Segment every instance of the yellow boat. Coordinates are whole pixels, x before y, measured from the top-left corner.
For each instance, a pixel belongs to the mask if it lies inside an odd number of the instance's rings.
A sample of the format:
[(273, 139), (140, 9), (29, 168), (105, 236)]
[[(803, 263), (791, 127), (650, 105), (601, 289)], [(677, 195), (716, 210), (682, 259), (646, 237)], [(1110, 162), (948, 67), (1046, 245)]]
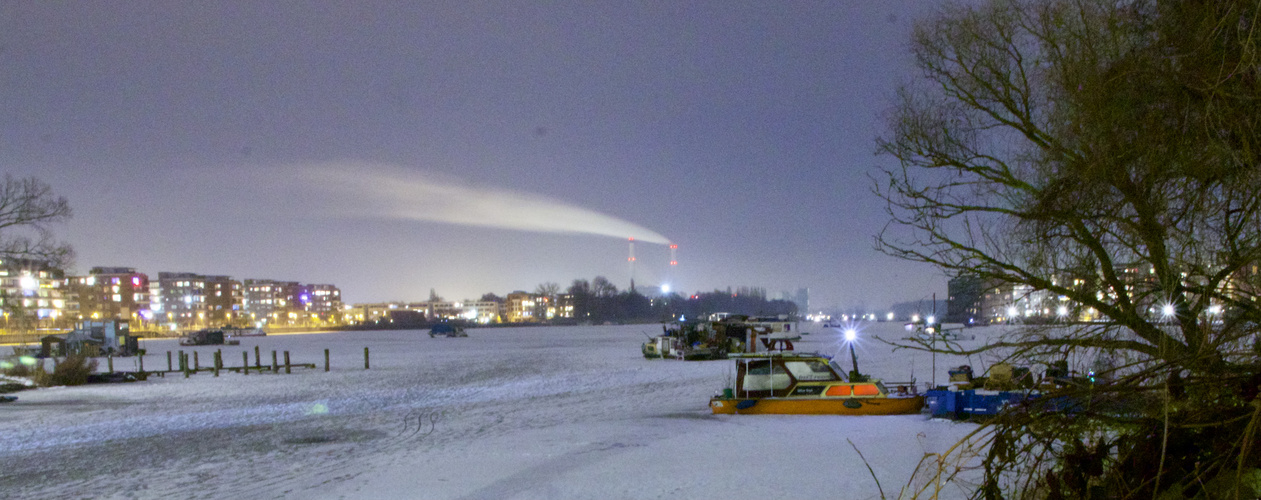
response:
[(896, 386), (892, 394), (880, 380), (874, 379), (848, 381), (840, 375), (843, 371), (828, 357), (820, 354), (788, 352), (761, 352), (730, 354), (737, 362), (736, 386), (709, 400), (713, 414), (815, 414), (838, 415), (890, 415), (919, 413), (924, 406), (924, 396), (915, 393), (914, 383)]

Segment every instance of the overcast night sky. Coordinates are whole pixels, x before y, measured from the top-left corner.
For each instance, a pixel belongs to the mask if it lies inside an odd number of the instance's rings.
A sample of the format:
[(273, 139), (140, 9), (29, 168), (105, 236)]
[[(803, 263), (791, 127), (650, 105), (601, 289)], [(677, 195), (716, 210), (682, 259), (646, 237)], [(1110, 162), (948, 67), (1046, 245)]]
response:
[[(528, 290), (547, 280), (566, 287), (575, 279), (604, 275), (620, 288), (629, 286), (627, 237), (637, 237), (635, 283), (642, 288), (668, 282), (683, 293), (755, 285), (773, 294), (809, 286), (813, 308), (887, 305), (946, 291), (939, 272), (878, 254), (871, 240), (885, 223), (884, 205), (871, 192), (870, 171), (893, 160), (873, 155), (896, 85), (916, 75), (907, 46), (912, 23), (931, 13), (931, 2), (872, 0), (800, 2), (279, 2), (38, 2), (0, 1), (0, 172), (39, 177), (69, 199), (76, 216), (54, 231), (76, 248), (75, 275), (95, 266), (131, 266), (154, 277), (165, 271), (336, 284), (347, 302), (427, 299), (430, 289), (451, 300)], [(677, 269), (668, 267), (667, 241), (679, 244)]]

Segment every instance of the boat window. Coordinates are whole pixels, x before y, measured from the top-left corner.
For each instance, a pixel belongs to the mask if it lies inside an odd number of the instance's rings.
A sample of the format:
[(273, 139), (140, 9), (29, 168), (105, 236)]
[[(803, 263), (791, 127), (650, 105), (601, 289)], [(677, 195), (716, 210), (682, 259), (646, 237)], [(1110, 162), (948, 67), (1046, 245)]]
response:
[(846, 371), (834, 360), (829, 360), (828, 364), (833, 370), (836, 374), (840, 374), (840, 380), (847, 381)]
[(839, 379), (836, 375), (825, 363), (815, 360), (810, 360), (806, 361), (785, 361), (785, 365), (788, 371), (799, 381), (834, 381)]
[(854, 386), (854, 396), (875, 396), (880, 394), (881, 390), (874, 384), (859, 384)]
[(784, 367), (777, 364), (773, 365), (768, 361), (754, 361), (748, 363), (746, 372), (743, 378), (742, 391), (759, 391), (787, 389), (793, 382)]
[(837, 386), (832, 386), (827, 389), (826, 394), (828, 396), (850, 396), (852, 392), (852, 386), (846, 385), (839, 385)]

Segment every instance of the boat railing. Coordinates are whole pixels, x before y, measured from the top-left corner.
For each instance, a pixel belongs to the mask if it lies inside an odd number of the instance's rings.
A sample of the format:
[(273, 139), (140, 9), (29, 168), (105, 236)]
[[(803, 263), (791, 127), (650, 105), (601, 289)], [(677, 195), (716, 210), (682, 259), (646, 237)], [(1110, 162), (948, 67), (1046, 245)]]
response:
[(831, 356), (819, 353), (814, 353), (791, 351), (762, 351), (751, 353), (732, 353), (728, 354), (728, 358), (764, 358), (771, 357), (794, 358), (818, 358), (831, 359)]

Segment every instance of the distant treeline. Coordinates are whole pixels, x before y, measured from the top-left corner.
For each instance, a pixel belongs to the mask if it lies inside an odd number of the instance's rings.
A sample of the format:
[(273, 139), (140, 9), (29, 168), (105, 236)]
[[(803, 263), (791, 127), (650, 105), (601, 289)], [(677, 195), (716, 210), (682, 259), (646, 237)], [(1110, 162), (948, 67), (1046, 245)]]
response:
[[(607, 286), (601, 286), (599, 294), (588, 287), (575, 286), (566, 291), (573, 296), (574, 313), (572, 317), (556, 317), (549, 320), (526, 324), (551, 324), (560, 325), (613, 323), (618, 324), (655, 323), (675, 321), (681, 318), (686, 320), (705, 319), (712, 313), (724, 312), (733, 315), (762, 316), (797, 315), (797, 306), (793, 302), (782, 300), (770, 300), (757, 296), (742, 296), (720, 291), (701, 293), (685, 297), (677, 294), (649, 297), (634, 291), (619, 291)], [(381, 321), (343, 327), (337, 329), (402, 329), (428, 327), (435, 319), (426, 317), (423, 312), (406, 310), (390, 311), (388, 319)], [(503, 300), (498, 297), (488, 294), (483, 300)], [(586, 283), (585, 279), (575, 283)]]
[(793, 302), (781, 300), (770, 300), (756, 296), (737, 296), (724, 292), (703, 293), (685, 297), (675, 294), (650, 298), (633, 291), (626, 291), (607, 296), (600, 296), (592, 294), (574, 294), (574, 318), (558, 318), (552, 323), (628, 323), (667, 322), (680, 319), (703, 319), (712, 313), (724, 312), (736, 315), (763, 316), (796, 315), (798, 307)]

